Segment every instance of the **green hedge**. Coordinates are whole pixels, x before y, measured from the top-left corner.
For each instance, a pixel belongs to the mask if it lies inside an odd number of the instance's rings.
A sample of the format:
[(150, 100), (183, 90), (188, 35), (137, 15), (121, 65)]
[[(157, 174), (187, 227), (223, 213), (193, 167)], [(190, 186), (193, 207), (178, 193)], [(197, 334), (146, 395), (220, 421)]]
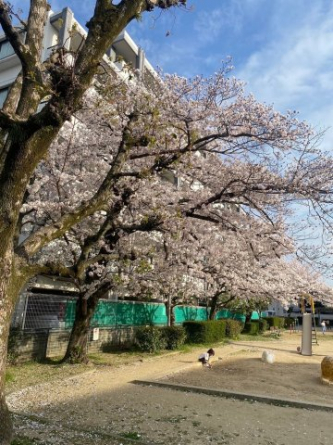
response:
[(226, 337), (233, 339), (237, 339), (242, 331), (243, 329), (243, 323), (237, 320), (231, 319), (226, 319)]
[(168, 327), (162, 327), (161, 329), (163, 338), (164, 338), (166, 345), (166, 349), (173, 350), (177, 349), (185, 343), (186, 337), (186, 332), (184, 328), (180, 326), (172, 326)]
[(260, 319), (259, 320), (259, 332), (262, 333), (268, 330), (269, 326), (267, 320), (262, 318)]
[(267, 322), (269, 327), (274, 327), (278, 329), (280, 329), (284, 328), (285, 318), (279, 317), (265, 317), (265, 319)]
[(296, 319), (292, 317), (286, 317), (284, 320), (284, 327), (287, 329), (291, 327), (295, 327)]
[(210, 321), (196, 322), (194, 321), (184, 322), (183, 325), (186, 331), (187, 338), (187, 342), (192, 343), (210, 343), (222, 341), (226, 335), (226, 328), (227, 324), (226, 320), (212, 320)]
[(157, 352), (161, 350), (166, 348), (166, 340), (161, 328), (152, 326), (147, 327), (141, 327), (136, 330), (135, 337), (135, 343), (142, 351), (147, 352)]
[(261, 334), (267, 330), (268, 328), (268, 324), (266, 319), (261, 319), (257, 320), (252, 320), (252, 321), (245, 324), (242, 332), (251, 335), (256, 335)]
[(244, 328), (242, 332), (243, 333), (251, 335), (258, 335), (259, 333), (259, 322), (257, 321), (253, 321), (245, 323)]
[(163, 327), (150, 326), (148, 327), (141, 327), (136, 330), (135, 339), (135, 343), (139, 348), (141, 350), (145, 352), (157, 352), (163, 349), (167, 349), (172, 350), (178, 349), (184, 343), (186, 339), (186, 332), (184, 328), (179, 326)]

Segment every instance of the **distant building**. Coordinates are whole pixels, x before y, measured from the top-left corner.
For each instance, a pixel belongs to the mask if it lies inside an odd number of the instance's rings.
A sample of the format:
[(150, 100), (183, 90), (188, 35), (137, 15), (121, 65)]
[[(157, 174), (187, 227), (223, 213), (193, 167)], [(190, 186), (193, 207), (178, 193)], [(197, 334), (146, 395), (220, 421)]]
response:
[(276, 300), (272, 300), (267, 310), (263, 312), (264, 316), (274, 316), (283, 317), (288, 316), (288, 309), (285, 308), (280, 302)]

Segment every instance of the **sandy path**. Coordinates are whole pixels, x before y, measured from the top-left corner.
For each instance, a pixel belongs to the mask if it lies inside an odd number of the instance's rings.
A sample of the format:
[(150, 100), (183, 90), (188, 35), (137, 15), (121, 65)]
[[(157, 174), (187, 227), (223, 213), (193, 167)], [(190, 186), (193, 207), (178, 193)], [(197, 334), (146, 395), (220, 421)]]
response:
[[(169, 389), (133, 385), (130, 381), (159, 379), (186, 384), (269, 395), (281, 395), (309, 401), (333, 403), (333, 387), (320, 384), (320, 362), (325, 355), (333, 355), (333, 338), (314, 347), (314, 355), (307, 357), (294, 353), (301, 340), (299, 334), (285, 334), (281, 340), (261, 343), (253, 342), (238, 343), (216, 348), (213, 370), (203, 369), (197, 361), (198, 351), (187, 354), (177, 354), (166, 357), (155, 358), (114, 369), (104, 368), (60, 382), (32, 387), (9, 395), (8, 401), (13, 411), (41, 416), (48, 420), (43, 427), (23, 427), (20, 421), (16, 421), (16, 428), (21, 427), (25, 433), (30, 429), (30, 436), (41, 439), (43, 444), (107, 443), (111, 445), (125, 443), (120, 436), (136, 438), (143, 443), (166, 444), (203, 444), (207, 443), (245, 445), (253, 442), (257, 444), (284, 445), (294, 443), (330, 445), (333, 434), (332, 413), (273, 406), (191, 393), (183, 393)], [(98, 434), (92, 438), (86, 434), (86, 440), (74, 437), (64, 439), (57, 433), (66, 427), (77, 432), (90, 431)], [(264, 365), (260, 359), (263, 349), (274, 351), (276, 362), (272, 365)], [(47, 428), (53, 426), (46, 436)], [(116, 437), (106, 439), (109, 434)]]

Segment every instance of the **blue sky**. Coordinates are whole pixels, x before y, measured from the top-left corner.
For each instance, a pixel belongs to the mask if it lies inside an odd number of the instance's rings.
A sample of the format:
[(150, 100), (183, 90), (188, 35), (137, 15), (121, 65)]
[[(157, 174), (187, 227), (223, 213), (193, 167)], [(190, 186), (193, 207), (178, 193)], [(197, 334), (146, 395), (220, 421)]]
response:
[[(333, 1), (327, 0), (188, 0), (188, 8), (145, 14), (142, 21), (130, 23), (128, 30), (138, 45), (144, 49), (147, 57), (154, 67), (158, 66), (166, 72), (189, 76), (198, 74), (209, 75), (218, 69), (221, 63), (227, 56), (231, 56), (235, 67), (234, 75), (247, 83), (247, 91), (254, 94), (258, 100), (274, 105), (277, 110), (284, 112), (289, 109), (300, 111), (300, 119), (305, 119), (319, 130), (332, 126), (333, 113)], [(66, 6), (70, 7), (81, 24), (86, 23), (93, 11), (94, 0), (62, 0), (50, 1), (53, 10), (57, 11)], [(333, 149), (333, 130), (328, 130), (322, 142), (323, 149)], [(28, 0), (16, 0), (12, 2), (27, 12)]]
[[(277, 110), (284, 112), (289, 109), (300, 111), (300, 118), (308, 120), (316, 129), (331, 127), (333, 119), (333, 1), (329, 0), (192, 0), (188, 3), (194, 7), (190, 12), (166, 12), (159, 17), (146, 14), (143, 22), (130, 24), (129, 31), (136, 42), (145, 49), (147, 56), (154, 66), (159, 65), (165, 72), (174, 72), (186, 76), (198, 74), (209, 75), (218, 69), (222, 60), (231, 55), (235, 68), (234, 75), (247, 83), (247, 91), (254, 94), (258, 100), (274, 105)], [(333, 132), (329, 130), (323, 139), (323, 149), (333, 149)]]

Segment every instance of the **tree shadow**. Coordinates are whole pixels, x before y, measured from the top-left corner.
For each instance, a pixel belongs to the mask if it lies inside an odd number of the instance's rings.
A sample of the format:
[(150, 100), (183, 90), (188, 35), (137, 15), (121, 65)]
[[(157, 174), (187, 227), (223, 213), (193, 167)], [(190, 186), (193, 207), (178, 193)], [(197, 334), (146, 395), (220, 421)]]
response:
[[(257, 403), (253, 405), (251, 400), (243, 401), (197, 393), (183, 392), (150, 386), (131, 385), (129, 381), (136, 377), (132, 372), (127, 375), (128, 380), (124, 380), (121, 373), (116, 376), (112, 370), (107, 373), (91, 374), (73, 378), (76, 384), (70, 385), (68, 380), (63, 387), (59, 382), (54, 392), (48, 388), (40, 388), (40, 397), (33, 397), (34, 388), (20, 395), (21, 411), (27, 410), (31, 414), (39, 415), (44, 419), (66, 428), (117, 435), (121, 436), (130, 432), (138, 432), (145, 443), (178, 443), (185, 440), (189, 443), (203, 430), (209, 431), (214, 443), (218, 443), (221, 437), (221, 421), (224, 432), (228, 432), (229, 423), (232, 431), (236, 431), (238, 440), (246, 441), (249, 429), (243, 425), (252, 425), (258, 434), (272, 438), (281, 436), (280, 432), (285, 430), (290, 415), (293, 424), (307, 424), (312, 427), (307, 430), (307, 443), (316, 443), (316, 437), (325, 438), (325, 444), (330, 442), (330, 425), (332, 413), (311, 411)], [(263, 364), (258, 357), (238, 359), (234, 358), (213, 364), (213, 369), (204, 368), (200, 364), (189, 371), (173, 374), (165, 381), (214, 389), (224, 388), (230, 391), (241, 391), (260, 395), (262, 386), (269, 378), (274, 396), (287, 395), (289, 400), (300, 394), (305, 401), (304, 392), (310, 390), (312, 394), (319, 394), (318, 399), (319, 403), (325, 403), (321, 391), (329, 392), (324, 385), (320, 386), (317, 366), (313, 364), (295, 364), (291, 367), (276, 362), (272, 365)], [(288, 430), (288, 442), (296, 441), (300, 434), (296, 427)], [(286, 389), (282, 394), (278, 382)], [(40, 403), (46, 397), (46, 392), (48, 404)], [(153, 371), (148, 374), (140, 374), (151, 378)]]

